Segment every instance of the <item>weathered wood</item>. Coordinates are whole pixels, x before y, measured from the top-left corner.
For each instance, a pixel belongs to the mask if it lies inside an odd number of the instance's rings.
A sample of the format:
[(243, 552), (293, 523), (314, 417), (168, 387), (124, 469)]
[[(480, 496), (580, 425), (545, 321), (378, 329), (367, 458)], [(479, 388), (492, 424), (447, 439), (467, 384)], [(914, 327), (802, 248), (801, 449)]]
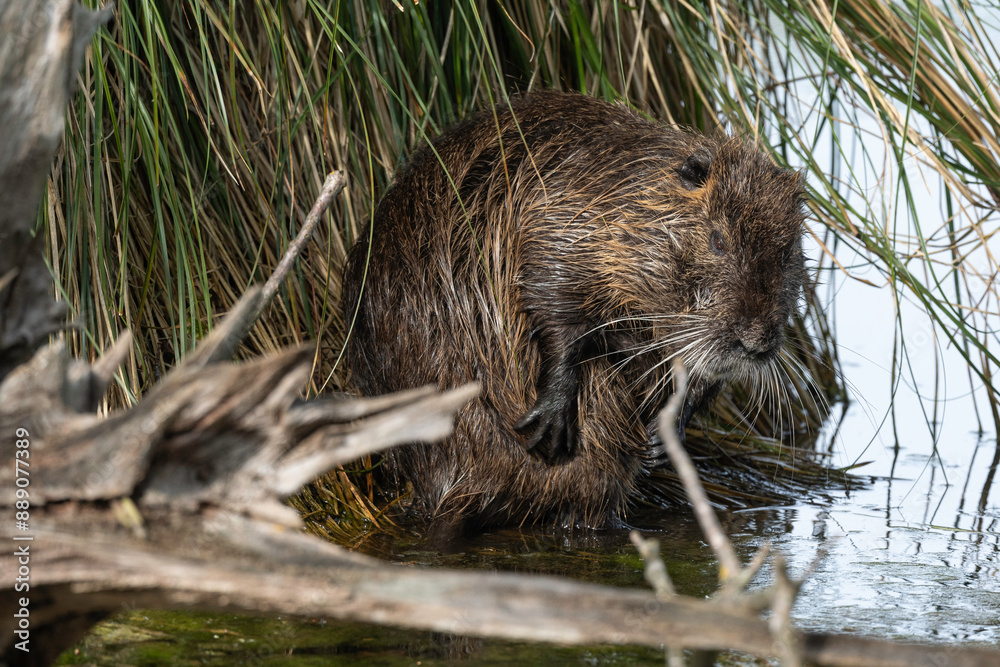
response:
[[(338, 408), (296, 401), (310, 371), (313, 353), (310, 348), (292, 349), (247, 363), (183, 364), (172, 371), (133, 408), (104, 418), (77, 413), (62, 400), (68, 387), (75, 387), (63, 345), (56, 344), (39, 351), (31, 361), (15, 370), (0, 386), (0, 433), (13, 433), (21, 427), (31, 435), (32, 505), (66, 501), (105, 501), (132, 495), (143, 505), (195, 508), (204, 503), (267, 514), (272, 519), (286, 514), (293, 525), (299, 525), (294, 512), (280, 502), (331, 468), (403, 441), (439, 439), (450, 433), (452, 414), (479, 390), (474, 384), (441, 394), (432, 390), (411, 391), (374, 401), (343, 399)], [(0, 503), (11, 506), (15, 500), (15, 467), (0, 465)], [(0, 439), (0, 453), (13, 461), (13, 438)], [(363, 422), (352, 421), (363, 412), (371, 416)]]
[[(30, 547), (32, 572), (30, 596), (36, 644), (47, 648), (30, 657), (43, 665), (56, 656), (47, 649), (76, 639), (66, 628), (83, 628), (117, 607), (119, 592), (130, 589), (127, 575), (138, 577), (163, 595), (153, 606), (175, 606), (178, 599), (201, 600), (209, 608), (242, 608), (260, 613), (270, 602), (236, 596), (231, 603), (207, 602), (212, 596), (191, 597), (189, 587), (169, 574), (182, 566), (188, 577), (210, 577), (222, 587), (206, 589), (232, 598), (227, 586), (247, 587), (246, 560), (254, 560), (259, 575), (290, 564), (326, 575), (340, 567), (356, 568), (363, 561), (317, 539), (297, 533), (302, 521), (283, 499), (336, 465), (401, 442), (445, 437), (450, 431), (455, 411), (479, 391), (475, 384), (447, 392), (424, 389), (374, 400), (300, 401), (297, 395), (308, 379), (314, 352), (309, 348), (292, 349), (245, 363), (202, 363), (202, 354), (172, 371), (133, 408), (101, 418), (79, 413), (64, 398), (68, 389), (92, 386), (94, 377), (104, 377), (107, 364), (99, 360), (96, 371), (67, 359), (64, 346), (58, 343), (42, 349), (0, 384), (0, 457), (13, 463), (16, 451), (27, 451), (28, 486), (15, 484), (19, 475), (14, 465), (0, 466), (0, 505), (12, 510), (19, 500), (30, 499), (30, 530), (14, 536), (12, 523), (4, 524), (0, 534), (10, 545)], [(16, 660), (14, 613), (21, 595), (6, 586), (0, 593), (0, 608), (12, 610), (0, 627), (7, 659)], [(0, 557), (5, 574), (19, 571), (13, 548)], [(243, 319), (237, 317), (221, 322), (218, 334), (224, 340)], [(15, 433), (31, 446), (15, 449)], [(212, 559), (199, 562), (191, 556), (208, 552)], [(234, 563), (229, 574), (214, 563)], [(301, 578), (286, 583), (311, 589)], [(131, 554), (133, 559), (122, 563), (118, 554)]]
[[(550, 577), (492, 573), (424, 570), (378, 562), (300, 533), (283, 531), (248, 517), (208, 511), (194, 523), (169, 529), (151, 527), (149, 541), (141, 542), (97, 516), (104, 528), (95, 531), (93, 510), (79, 510), (72, 522), (88, 527), (88, 534), (42, 531), (31, 544), (32, 568), (32, 621), (34, 628), (58, 627), (68, 612), (93, 616), (123, 608), (191, 609), (373, 622), (459, 634), (572, 644), (614, 643), (652, 646), (671, 645), (703, 649), (735, 649), (766, 657), (780, 654), (766, 621), (742, 607), (683, 597), (661, 600), (648, 591), (620, 589)], [(907, 645), (858, 637), (795, 633), (802, 659), (820, 665), (861, 665), (870, 666), (939, 665), (946, 655), (949, 667), (998, 664), (998, 651)], [(10, 595), (0, 596), (0, 636), (9, 636), (15, 610)]]
[(90, 12), (71, 0), (50, 0), (27, 3), (17, 0), (0, 0), (0, 117), (3, 129), (0, 133), (0, 312), (0, 380), (27, 357), (52, 334), (65, 327), (65, 306), (52, 300), (53, 285), (42, 251), (43, 236), (32, 236), (41, 189), (55, 151), (62, 137), (65, 111), (85, 48), (97, 27), (111, 16), (110, 6), (98, 12)]

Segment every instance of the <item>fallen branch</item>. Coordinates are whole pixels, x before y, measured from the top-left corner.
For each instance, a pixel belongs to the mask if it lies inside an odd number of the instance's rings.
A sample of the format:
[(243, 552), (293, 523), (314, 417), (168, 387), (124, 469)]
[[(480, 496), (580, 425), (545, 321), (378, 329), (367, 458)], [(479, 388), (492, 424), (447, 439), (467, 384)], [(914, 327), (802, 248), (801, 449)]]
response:
[[(66, 620), (83, 617), (96, 619), (121, 608), (182, 609), (363, 621), (460, 634), (580, 645), (602, 643), (681, 647), (705, 650), (734, 649), (764, 657), (779, 657), (768, 622), (747, 609), (724, 603), (679, 597), (664, 600), (647, 591), (621, 589), (547, 577), (421, 569), (382, 563), (298, 532), (285, 530), (258, 518), (210, 507), (195, 513), (143, 509), (149, 536), (141, 541), (102, 508), (79, 503), (46, 511), (31, 546), (31, 646), (38, 651), (68, 645)], [(936, 665), (947, 654), (949, 667), (994, 664), (1000, 653), (986, 650), (951, 651), (948, 647), (909, 646), (857, 637), (797, 634), (798, 648), (803, 658), (819, 665), (860, 665), (871, 666)], [(0, 595), (0, 636), (11, 637), (18, 609), (11, 594)], [(57, 654), (55, 650), (44, 659), (29, 664), (50, 664)], [(4, 555), (4, 571), (13, 571), (12, 557)]]

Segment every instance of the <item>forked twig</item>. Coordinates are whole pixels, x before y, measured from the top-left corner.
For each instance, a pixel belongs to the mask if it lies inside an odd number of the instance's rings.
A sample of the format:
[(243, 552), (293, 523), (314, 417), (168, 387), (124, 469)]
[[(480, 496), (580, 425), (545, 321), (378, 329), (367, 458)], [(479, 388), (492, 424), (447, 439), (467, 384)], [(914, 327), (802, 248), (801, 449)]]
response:
[[(687, 374), (682, 362), (675, 358), (672, 371), (675, 382), (675, 391), (658, 417), (658, 432), (664, 447), (684, 487), (703, 532), (719, 561), (721, 588), (712, 598), (717, 601), (734, 603), (745, 608), (762, 608), (762, 602), (771, 607), (773, 614), (768, 623), (775, 642), (776, 652), (787, 667), (797, 667), (801, 664), (799, 636), (791, 625), (791, 610), (802, 582), (789, 579), (784, 559), (778, 555), (774, 560), (776, 573), (775, 585), (763, 593), (751, 596), (744, 593), (746, 587), (762, 566), (771, 550), (769, 544), (764, 544), (746, 568), (742, 566), (711, 505), (692, 461), (680, 443), (675, 427), (687, 391)], [(646, 578), (661, 599), (675, 594), (658, 553), (658, 541), (644, 540), (634, 531), (631, 537), (646, 562)], [(679, 656), (671, 650), (669, 660), (672, 665)]]

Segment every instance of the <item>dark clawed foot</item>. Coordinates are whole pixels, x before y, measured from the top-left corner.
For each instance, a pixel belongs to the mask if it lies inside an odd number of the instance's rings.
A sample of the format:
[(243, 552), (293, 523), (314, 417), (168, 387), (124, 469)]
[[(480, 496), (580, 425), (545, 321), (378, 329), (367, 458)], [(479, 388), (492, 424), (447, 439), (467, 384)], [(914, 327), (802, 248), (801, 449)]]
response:
[(576, 410), (567, 405), (554, 405), (544, 401), (539, 401), (515, 425), (516, 431), (527, 438), (525, 449), (530, 453), (551, 464), (563, 462), (573, 457), (576, 441)]
[(686, 425), (687, 419), (679, 420), (679, 421), (676, 427), (677, 436), (681, 445), (684, 445), (686, 441)]
[[(656, 431), (656, 423), (650, 426), (647, 443), (646, 462), (650, 468), (654, 468), (663, 466), (669, 463), (669, 457), (665, 445)], [(676, 428), (677, 435), (682, 446), (686, 439), (686, 433), (684, 424), (679, 421)]]
[(669, 461), (669, 459), (666, 448), (657, 434), (651, 436), (647, 442), (646, 463), (649, 468), (657, 468), (666, 465)]

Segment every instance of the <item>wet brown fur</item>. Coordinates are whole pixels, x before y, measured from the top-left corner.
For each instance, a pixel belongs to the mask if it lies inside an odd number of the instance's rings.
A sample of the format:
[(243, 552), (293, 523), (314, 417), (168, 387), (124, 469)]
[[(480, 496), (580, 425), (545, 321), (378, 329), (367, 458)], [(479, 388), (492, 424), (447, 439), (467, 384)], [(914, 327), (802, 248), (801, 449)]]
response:
[[(722, 381), (752, 376), (775, 356), (803, 279), (801, 185), (798, 174), (779, 169), (751, 144), (719, 134), (706, 136), (648, 121), (625, 107), (574, 94), (541, 92), (518, 97), (452, 128), (415, 153), (375, 210), (372, 233), (362, 236), (351, 251), (345, 276), (345, 314), (354, 323), (347, 356), (355, 388), (367, 396), (429, 384), (450, 388), (475, 379), (482, 384), (482, 395), (459, 414), (453, 435), (443, 443), (410, 445), (391, 451), (385, 466), (398, 483), (412, 482), (419, 511), (437, 521), (467, 529), (494, 524), (546, 521), (597, 526), (623, 513), (649, 453), (648, 427), (670, 390), (666, 360), (700, 336), (704, 341), (682, 352), (693, 378), (691, 409), (710, 397)], [(711, 159), (707, 173), (682, 172), (698, 155)], [(530, 453), (525, 446), (532, 433), (541, 434)]]

